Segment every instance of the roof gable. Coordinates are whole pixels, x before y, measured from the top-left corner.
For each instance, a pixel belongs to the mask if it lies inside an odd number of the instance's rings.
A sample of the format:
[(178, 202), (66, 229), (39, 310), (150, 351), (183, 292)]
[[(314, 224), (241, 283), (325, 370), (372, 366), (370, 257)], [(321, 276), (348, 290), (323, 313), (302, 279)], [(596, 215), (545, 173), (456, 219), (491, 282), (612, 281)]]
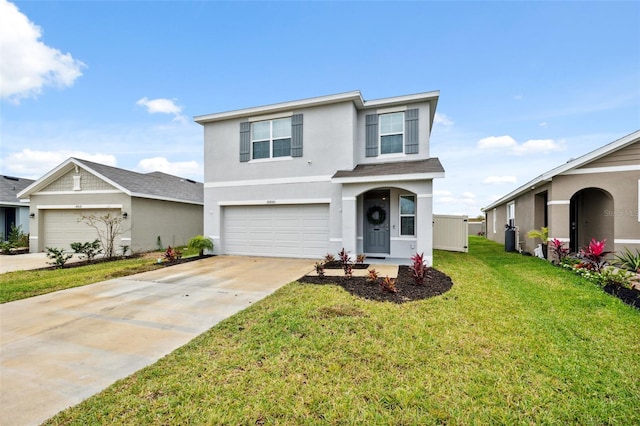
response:
[[(19, 196), (24, 197), (49, 188), (54, 188), (56, 182), (69, 173), (80, 173), (81, 168), (107, 185), (104, 189), (114, 189), (119, 190), (133, 197), (149, 198), (197, 204), (203, 204), (203, 184), (195, 181), (159, 172), (144, 174), (75, 158), (70, 158), (21, 192)], [(72, 190), (67, 185), (65, 190)]]
[[(557, 167), (537, 177), (504, 196), (482, 209), (484, 211), (491, 209), (514, 199), (531, 188), (550, 181), (556, 176), (564, 174), (572, 174), (576, 170), (580, 168), (589, 168), (588, 166), (598, 165), (598, 161), (640, 141), (640, 129), (612, 142), (586, 154)], [(636, 162), (627, 166), (631, 170), (640, 170), (640, 162)], [(604, 171), (604, 167), (600, 166)]]

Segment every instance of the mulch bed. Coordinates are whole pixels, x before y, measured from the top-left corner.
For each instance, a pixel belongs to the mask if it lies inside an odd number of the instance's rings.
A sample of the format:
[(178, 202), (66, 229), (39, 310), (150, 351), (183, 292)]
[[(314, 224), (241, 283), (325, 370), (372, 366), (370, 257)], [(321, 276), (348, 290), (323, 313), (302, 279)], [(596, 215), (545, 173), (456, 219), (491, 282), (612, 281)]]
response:
[(453, 283), (450, 277), (434, 268), (430, 268), (424, 285), (419, 286), (415, 285), (411, 270), (408, 266), (400, 265), (398, 272), (398, 276), (396, 280), (396, 287), (398, 291), (394, 293), (382, 290), (380, 283), (384, 277), (379, 278), (376, 283), (368, 283), (365, 277), (352, 277), (350, 280), (343, 276), (327, 276), (323, 277), (306, 275), (297, 280), (302, 283), (325, 285), (330, 284), (338, 285), (342, 287), (351, 294), (365, 299), (384, 302), (403, 303), (425, 299), (441, 295), (452, 288)]
[(607, 293), (612, 295), (620, 299), (625, 303), (638, 309), (640, 309), (640, 290), (634, 288), (630, 289), (622, 287), (616, 286), (608, 285), (603, 287), (603, 290)]

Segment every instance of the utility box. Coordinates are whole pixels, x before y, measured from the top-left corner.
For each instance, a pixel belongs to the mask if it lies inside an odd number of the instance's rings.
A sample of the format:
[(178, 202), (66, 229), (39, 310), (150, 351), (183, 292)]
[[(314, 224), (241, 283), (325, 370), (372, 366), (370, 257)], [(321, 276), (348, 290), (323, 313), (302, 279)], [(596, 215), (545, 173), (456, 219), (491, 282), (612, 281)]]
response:
[(509, 225), (505, 225), (505, 251), (508, 252), (515, 252), (516, 250), (516, 231), (515, 227)]

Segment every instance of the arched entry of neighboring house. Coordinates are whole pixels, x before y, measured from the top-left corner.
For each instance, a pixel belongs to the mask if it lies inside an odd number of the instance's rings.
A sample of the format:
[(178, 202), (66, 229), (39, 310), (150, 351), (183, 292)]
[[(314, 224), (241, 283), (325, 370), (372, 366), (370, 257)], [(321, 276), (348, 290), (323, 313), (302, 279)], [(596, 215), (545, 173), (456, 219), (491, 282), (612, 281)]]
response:
[(577, 252), (580, 248), (588, 245), (592, 238), (600, 241), (606, 238), (608, 247), (612, 249), (614, 242), (614, 204), (614, 200), (610, 193), (599, 188), (586, 188), (577, 192), (571, 197), (570, 204), (570, 248), (572, 252)]

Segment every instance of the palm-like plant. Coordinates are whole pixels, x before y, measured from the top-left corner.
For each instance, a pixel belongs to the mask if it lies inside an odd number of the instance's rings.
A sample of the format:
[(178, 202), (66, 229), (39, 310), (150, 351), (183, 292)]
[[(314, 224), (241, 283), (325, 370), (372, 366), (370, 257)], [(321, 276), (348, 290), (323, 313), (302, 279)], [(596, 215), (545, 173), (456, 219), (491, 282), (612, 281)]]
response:
[(628, 270), (633, 272), (640, 273), (640, 250), (636, 249), (635, 253), (633, 253), (626, 247), (622, 253), (615, 255), (616, 259), (614, 265), (620, 268)]
[(527, 237), (530, 238), (536, 238), (540, 239), (543, 245), (547, 245), (548, 239), (548, 228), (546, 227), (542, 227), (538, 230), (532, 230), (527, 233)]
[(199, 250), (199, 256), (202, 257), (205, 249), (213, 250), (214, 246), (212, 240), (208, 238), (201, 235), (198, 235), (189, 240), (188, 245), (189, 249)]

